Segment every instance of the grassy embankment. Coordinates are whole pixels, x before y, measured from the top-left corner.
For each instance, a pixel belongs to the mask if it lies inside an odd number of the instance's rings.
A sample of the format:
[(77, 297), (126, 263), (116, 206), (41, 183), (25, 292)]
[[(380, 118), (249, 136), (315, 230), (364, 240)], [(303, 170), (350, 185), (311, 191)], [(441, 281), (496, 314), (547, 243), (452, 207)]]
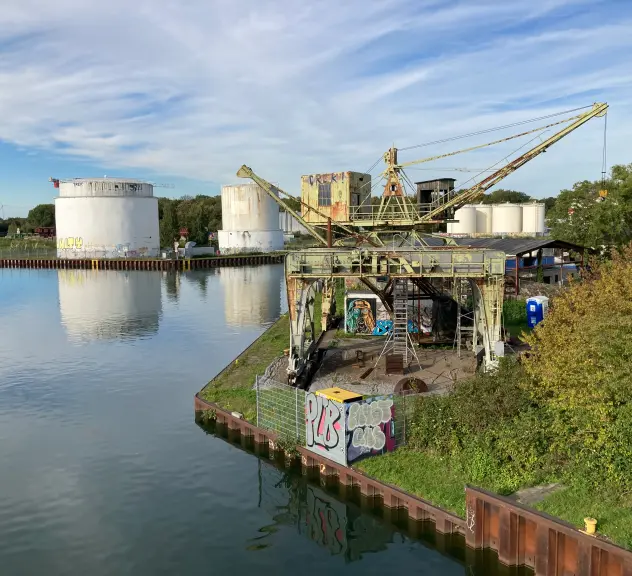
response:
[[(595, 269), (592, 276), (572, 286), (555, 299), (546, 321), (525, 336), (532, 352), (520, 362), (505, 360), (497, 373), (481, 375), (458, 385), (452, 394), (444, 397), (428, 397), (417, 401), (411, 424), (407, 426), (407, 447), (390, 454), (362, 461), (358, 466), (370, 475), (423, 497), (460, 515), (465, 515), (463, 486), (467, 483), (507, 495), (522, 488), (557, 482), (563, 487), (534, 506), (582, 528), (586, 516), (596, 517), (600, 534), (627, 548), (632, 548), (632, 372), (629, 368), (632, 357), (632, 301), (632, 246), (626, 253)], [(507, 308), (506, 321), (512, 317), (523, 304), (512, 304)]]
[[(282, 355), (284, 350), (289, 346), (289, 314), (284, 314), (267, 330), (235, 361), (209, 383), (201, 392), (201, 397), (220, 406), (225, 409), (242, 413), (247, 420), (256, 421), (256, 394), (253, 388), (255, 381), (256, 375), (262, 375), (269, 364), (276, 358)], [(321, 329), (320, 321), (321, 313), (321, 294), (317, 292), (314, 305), (314, 312), (316, 335), (320, 335)], [(336, 287), (336, 311), (337, 315), (344, 310), (344, 288), (340, 281)]]

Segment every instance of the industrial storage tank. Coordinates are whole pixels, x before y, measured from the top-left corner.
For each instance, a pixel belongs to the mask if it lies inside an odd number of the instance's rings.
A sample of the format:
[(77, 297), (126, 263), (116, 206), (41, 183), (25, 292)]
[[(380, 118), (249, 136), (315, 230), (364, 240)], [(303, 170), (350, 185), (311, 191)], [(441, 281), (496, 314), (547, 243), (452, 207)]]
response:
[(161, 295), (161, 282), (159, 274), (145, 271), (57, 270), (61, 322), (65, 329), (69, 341), (75, 343), (99, 340), (126, 340), (146, 337), (157, 333), (162, 312)]
[(459, 221), (458, 222), (448, 223), (448, 232), (454, 234), (472, 234), (476, 232), (477, 228), (477, 216), (476, 207), (472, 205), (466, 205), (455, 211), (454, 219)]
[(493, 205), (492, 218), (492, 234), (520, 234), (522, 231), (522, 206), (518, 204), (506, 203)]
[(231, 253), (257, 251), (266, 252), (283, 249), (283, 233), (279, 225), (279, 207), (262, 188), (254, 183), (246, 184), (223, 186), (221, 191), (222, 211), (222, 230), (218, 231), (219, 248), (222, 253)]
[(225, 321), (228, 326), (247, 326), (258, 327), (275, 321), (281, 315), (281, 287), (284, 277), (284, 269), (282, 265), (270, 265), (268, 266), (246, 267), (225, 267), (219, 269), (220, 281), (223, 289)]
[(55, 200), (55, 212), (58, 258), (110, 258), (133, 257), (158, 257), (160, 250), (158, 200), (153, 195), (153, 185), (136, 180), (109, 178), (94, 178), (63, 181), (52, 180), (61, 193)]
[(543, 235), (545, 232), (545, 205), (542, 203), (531, 203), (522, 205), (522, 232), (526, 234), (537, 235)]
[(476, 207), (477, 218), (476, 225), (476, 232), (480, 234), (492, 234), (493, 209), (493, 205), (478, 204)]

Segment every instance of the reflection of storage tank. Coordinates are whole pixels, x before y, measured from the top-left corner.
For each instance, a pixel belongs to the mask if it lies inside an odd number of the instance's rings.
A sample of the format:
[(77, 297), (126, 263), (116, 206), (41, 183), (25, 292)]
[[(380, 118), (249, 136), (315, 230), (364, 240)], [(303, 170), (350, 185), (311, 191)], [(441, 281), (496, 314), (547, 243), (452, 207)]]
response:
[(157, 332), (161, 313), (161, 282), (159, 273), (144, 271), (120, 271), (58, 270), (59, 297), (61, 320), (67, 332), (69, 340), (76, 342), (105, 339), (126, 339), (143, 337)]
[(492, 205), (477, 204), (476, 207), (477, 218), (476, 225), (476, 232), (482, 234), (492, 234), (492, 225), (493, 209)]
[(493, 205), (492, 220), (492, 234), (517, 234), (522, 232), (522, 207), (518, 204), (505, 203)]
[(107, 258), (130, 257), (158, 257), (160, 247), (158, 209), (158, 200), (153, 195), (153, 185), (141, 181), (109, 178), (63, 180), (53, 180), (61, 195), (55, 199), (55, 214), (58, 258)]
[(541, 203), (522, 204), (522, 232), (527, 234), (540, 235), (544, 234), (545, 230), (545, 205)]
[(225, 320), (228, 325), (239, 326), (258, 326), (275, 321), (281, 313), (281, 285), (284, 274), (283, 265), (269, 265), (271, 266), (247, 267), (232, 267), (220, 268), (220, 281), (223, 288), (225, 307)]
[(221, 195), (222, 205), (222, 230), (218, 231), (219, 249), (225, 253), (231, 253), (248, 251), (259, 251), (264, 252), (278, 250), (283, 248), (283, 234), (279, 225), (279, 210), (278, 206), (261, 187), (254, 183), (222, 187)]
[(459, 221), (458, 222), (448, 223), (448, 232), (454, 234), (471, 234), (477, 232), (477, 216), (476, 207), (472, 205), (466, 205), (455, 211), (454, 219)]

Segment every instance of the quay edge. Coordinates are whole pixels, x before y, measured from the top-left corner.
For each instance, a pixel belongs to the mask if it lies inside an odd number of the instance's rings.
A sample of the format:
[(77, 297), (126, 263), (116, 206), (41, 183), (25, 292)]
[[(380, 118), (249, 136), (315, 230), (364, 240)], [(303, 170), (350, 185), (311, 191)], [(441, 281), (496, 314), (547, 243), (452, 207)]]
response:
[(465, 486), (466, 515), (464, 519), (421, 498), (375, 479), (353, 468), (348, 468), (321, 456), (301, 446), (286, 447), (273, 432), (256, 426), (236, 413), (231, 413), (204, 399), (197, 393), (193, 399), (196, 422), (209, 415), (216, 423), (245, 438), (251, 438), (256, 445), (267, 447), (270, 453), (284, 452), (286, 465), (299, 458), (302, 471), (315, 470), (324, 482), (336, 481), (347, 488), (358, 486), (363, 496), (381, 499), (382, 505), (387, 510), (405, 509), (411, 521), (433, 521), (436, 531), (442, 534), (456, 534), (464, 536), (468, 550), (487, 549), (497, 553), (499, 562), (507, 566), (525, 566), (534, 570), (536, 576), (562, 575), (587, 576), (632, 576), (632, 553), (601, 538), (586, 534), (565, 522), (522, 505), (510, 499), (470, 486)]
[(48, 258), (0, 258), (0, 268), (23, 269), (65, 269), (120, 270), (160, 270), (164, 271), (173, 270), (187, 271), (227, 266), (258, 265), (284, 263), (284, 254), (274, 253), (272, 254), (260, 254), (240, 256), (236, 255), (217, 256), (213, 257), (172, 260), (168, 259), (70, 259)]

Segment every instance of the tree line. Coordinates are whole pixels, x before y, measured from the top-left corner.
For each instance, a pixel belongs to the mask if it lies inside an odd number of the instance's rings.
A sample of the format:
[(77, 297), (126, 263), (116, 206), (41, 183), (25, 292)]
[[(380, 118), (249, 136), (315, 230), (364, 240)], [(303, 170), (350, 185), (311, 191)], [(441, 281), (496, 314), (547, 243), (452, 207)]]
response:
[[(614, 166), (605, 182), (599, 180), (578, 182), (570, 189), (562, 190), (558, 196), (541, 199), (534, 198), (523, 192), (504, 189), (498, 189), (484, 196), (481, 200), (484, 204), (540, 202), (545, 204), (547, 222), (553, 238), (597, 249), (603, 246), (626, 246), (632, 239), (632, 164)], [(170, 246), (183, 228), (188, 229), (188, 238), (200, 245), (209, 244), (209, 233), (215, 233), (222, 228), (221, 196), (196, 195), (183, 197), (178, 199), (158, 198), (160, 235), (161, 247)], [(16, 233), (18, 227), (21, 232), (31, 233), (38, 227), (54, 226), (55, 214), (54, 204), (40, 204), (32, 209), (26, 218), (14, 218), (0, 219), (0, 235)], [(300, 212), (300, 197), (296, 197), (286, 200), (292, 209)], [(373, 197), (372, 202), (379, 203), (379, 197)], [(601, 190), (607, 190), (607, 195), (600, 194)]]

